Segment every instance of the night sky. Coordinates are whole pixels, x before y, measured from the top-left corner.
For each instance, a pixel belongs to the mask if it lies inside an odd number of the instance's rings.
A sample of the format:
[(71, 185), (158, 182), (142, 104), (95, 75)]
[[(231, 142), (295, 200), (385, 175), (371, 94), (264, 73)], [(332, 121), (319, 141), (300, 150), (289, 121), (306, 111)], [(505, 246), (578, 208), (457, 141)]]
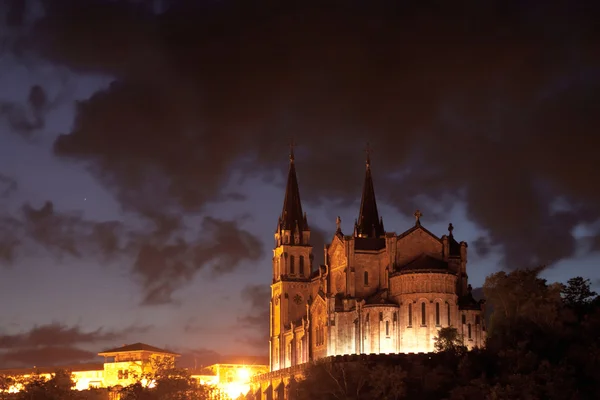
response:
[(282, 206), (290, 140), (294, 137), (298, 178), (318, 262), (322, 262), (323, 246), (334, 235), (338, 214), (345, 234), (351, 234), (358, 209), (365, 166), (365, 145), (370, 142), (375, 188), (386, 229), (400, 233), (414, 225), (413, 211), (423, 211), (422, 224), (440, 237), (452, 221), (456, 238), (469, 242), (469, 276), (474, 288), (482, 285), (486, 276), (496, 270), (547, 264), (544, 276), (553, 282), (584, 275), (600, 290), (600, 30), (598, 2), (556, 1), (460, 1), (456, 2), (342, 1), (199, 1), (1, 0), (0, 5), (0, 368), (86, 362), (102, 349), (140, 341), (194, 355), (204, 364), (220, 354), (268, 355), (268, 303), (274, 228)]

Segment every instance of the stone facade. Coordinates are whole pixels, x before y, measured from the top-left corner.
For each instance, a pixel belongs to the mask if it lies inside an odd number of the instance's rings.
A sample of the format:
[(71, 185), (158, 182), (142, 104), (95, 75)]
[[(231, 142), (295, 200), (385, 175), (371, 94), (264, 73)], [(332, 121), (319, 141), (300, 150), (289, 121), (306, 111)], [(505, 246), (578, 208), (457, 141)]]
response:
[(367, 167), (360, 212), (352, 235), (345, 235), (340, 228), (341, 220), (337, 221), (338, 228), (330, 244), (325, 246), (325, 265), (313, 266), (313, 256), (307, 215), (302, 211), (294, 161), (292, 152), (283, 210), (274, 237), (272, 291), (270, 306), (270, 371), (286, 369), (325, 357), (356, 354), (387, 354), (433, 352), (434, 339), (441, 327), (454, 326), (463, 334), (465, 345), (470, 348), (484, 346), (486, 334), (483, 314), (484, 302), (473, 299), (467, 275), (467, 244), (454, 239), (452, 223), (448, 229), (448, 233), (438, 237), (421, 225), (421, 212), (415, 212), (415, 224), (403, 233), (385, 232), (382, 218), (378, 215), (369, 159)]

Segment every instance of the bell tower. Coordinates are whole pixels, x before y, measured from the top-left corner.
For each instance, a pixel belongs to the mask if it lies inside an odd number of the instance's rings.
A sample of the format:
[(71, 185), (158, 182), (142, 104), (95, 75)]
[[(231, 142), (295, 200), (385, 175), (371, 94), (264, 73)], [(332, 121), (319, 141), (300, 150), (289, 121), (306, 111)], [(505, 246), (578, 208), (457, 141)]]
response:
[(274, 236), (275, 244), (273, 251), (273, 262), (272, 289), (270, 309), (270, 366), (272, 371), (298, 364), (307, 361), (305, 351), (307, 347), (297, 343), (293, 327), (298, 326), (307, 315), (306, 306), (310, 293), (310, 280), (313, 258), (312, 247), (309, 243), (310, 239), (310, 231), (306, 214), (302, 209), (298, 183), (296, 173), (293, 143), (290, 147), (289, 168), (286, 189), (282, 212), (278, 219)]

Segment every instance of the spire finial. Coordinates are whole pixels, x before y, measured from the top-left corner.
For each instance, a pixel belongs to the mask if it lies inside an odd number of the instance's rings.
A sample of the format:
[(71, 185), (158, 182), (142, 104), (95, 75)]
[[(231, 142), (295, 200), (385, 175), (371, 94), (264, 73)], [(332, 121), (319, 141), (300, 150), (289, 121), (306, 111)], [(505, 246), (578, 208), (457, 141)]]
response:
[(372, 149), (369, 143), (370, 142), (367, 142), (365, 150), (366, 156), (366, 168), (369, 169), (370, 167), (370, 156), (372, 152)]
[(416, 220), (416, 224), (419, 225), (420, 225), (420, 218), (421, 218), (423, 214), (417, 209), (414, 214)]
[(336, 221), (337, 231), (341, 231), (341, 220), (340, 216), (337, 216)]
[(453, 233), (454, 228), (452, 223), (449, 223), (448, 229), (450, 237), (451, 235), (452, 237)]
[(290, 157), (290, 162), (294, 162), (295, 157), (294, 156), (294, 148), (296, 144), (295, 143), (293, 137), (290, 140), (290, 145), (289, 143), (290, 148), (290, 152), (289, 159)]

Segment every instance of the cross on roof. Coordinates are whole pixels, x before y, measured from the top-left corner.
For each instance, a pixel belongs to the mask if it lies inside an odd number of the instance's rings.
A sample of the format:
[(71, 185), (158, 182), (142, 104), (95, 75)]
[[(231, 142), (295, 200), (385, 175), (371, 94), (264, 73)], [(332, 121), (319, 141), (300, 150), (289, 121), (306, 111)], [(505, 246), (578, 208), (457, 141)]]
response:
[(417, 224), (420, 224), (420, 218), (423, 214), (419, 211), (421, 210), (416, 210), (414, 214), (416, 221)]

